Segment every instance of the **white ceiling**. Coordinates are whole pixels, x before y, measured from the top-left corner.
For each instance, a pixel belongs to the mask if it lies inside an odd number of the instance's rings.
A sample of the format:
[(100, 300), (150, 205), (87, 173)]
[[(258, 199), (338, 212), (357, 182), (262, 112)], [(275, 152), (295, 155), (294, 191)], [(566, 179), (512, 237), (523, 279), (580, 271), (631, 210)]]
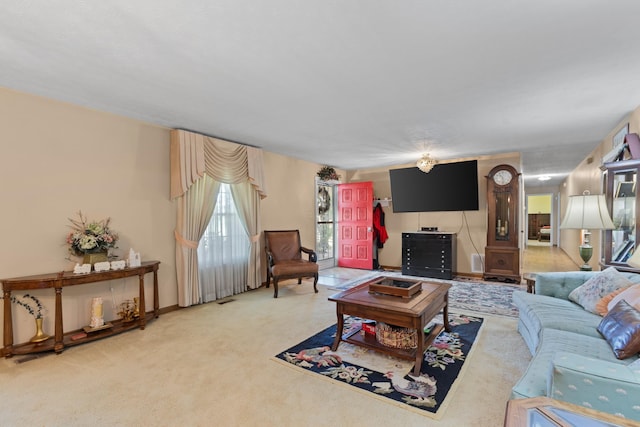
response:
[(170, 127), (186, 129), (264, 148), (269, 151), (349, 170), (414, 162), (425, 150), (442, 160), (522, 151), (525, 182), (530, 187), (534, 175), (555, 174), (554, 184), (577, 166), (623, 118), (640, 104), (640, 56), (638, 50), (640, 0), (539, 0), (530, 2), (507, 0), (252, 0), (188, 0), (20, 1), (0, 0), (0, 86), (49, 97)]

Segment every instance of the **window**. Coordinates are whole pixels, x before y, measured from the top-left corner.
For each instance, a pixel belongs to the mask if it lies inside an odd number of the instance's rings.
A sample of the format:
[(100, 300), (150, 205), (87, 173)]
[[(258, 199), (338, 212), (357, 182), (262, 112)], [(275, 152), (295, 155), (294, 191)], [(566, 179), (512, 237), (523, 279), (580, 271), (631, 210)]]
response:
[(198, 248), (199, 272), (203, 303), (207, 302), (242, 292), (246, 289), (250, 244), (249, 239), (238, 215), (229, 184), (222, 183), (220, 188), (213, 214)]

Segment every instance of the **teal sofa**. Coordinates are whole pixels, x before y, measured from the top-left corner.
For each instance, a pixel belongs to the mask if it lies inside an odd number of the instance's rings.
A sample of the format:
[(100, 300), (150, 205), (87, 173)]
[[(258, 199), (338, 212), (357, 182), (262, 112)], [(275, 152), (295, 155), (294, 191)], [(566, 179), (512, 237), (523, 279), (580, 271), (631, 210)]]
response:
[[(519, 309), (518, 329), (533, 357), (525, 373), (512, 389), (512, 399), (540, 396), (546, 396), (635, 420), (640, 421), (640, 362), (637, 355), (618, 361), (609, 343), (596, 330), (603, 317), (584, 310), (581, 306), (568, 299), (569, 293), (599, 272), (572, 271), (559, 273), (540, 273), (536, 274), (535, 295), (516, 290), (513, 295), (513, 303)], [(633, 283), (640, 283), (640, 274), (622, 273)]]

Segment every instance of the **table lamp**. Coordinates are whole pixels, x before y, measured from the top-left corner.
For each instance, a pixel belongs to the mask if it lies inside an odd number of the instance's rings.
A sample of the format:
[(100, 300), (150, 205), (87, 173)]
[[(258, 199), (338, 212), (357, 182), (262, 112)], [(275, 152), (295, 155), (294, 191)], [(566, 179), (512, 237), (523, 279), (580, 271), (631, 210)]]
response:
[(592, 195), (587, 190), (582, 195), (570, 196), (567, 211), (559, 229), (575, 229), (584, 230), (584, 240), (579, 249), (580, 256), (585, 263), (580, 267), (580, 271), (591, 271), (592, 269), (589, 263), (593, 253), (593, 248), (590, 243), (590, 234), (589, 229), (595, 229), (599, 230), (614, 229), (615, 227), (608, 211), (604, 195)]

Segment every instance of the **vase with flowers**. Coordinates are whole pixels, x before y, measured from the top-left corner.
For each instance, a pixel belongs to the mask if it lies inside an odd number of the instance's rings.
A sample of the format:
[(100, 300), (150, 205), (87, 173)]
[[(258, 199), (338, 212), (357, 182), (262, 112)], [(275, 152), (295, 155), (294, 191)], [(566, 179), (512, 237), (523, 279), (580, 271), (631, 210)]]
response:
[(108, 250), (116, 247), (116, 243), (118, 239), (118, 234), (110, 229), (110, 218), (99, 221), (93, 221), (89, 222), (82, 212), (78, 212), (79, 219), (76, 220), (69, 218), (70, 226), (72, 230), (67, 236), (66, 240), (69, 247), (69, 251), (73, 256), (83, 257), (83, 262), (91, 264), (108, 260)]
[[(30, 342), (37, 343), (44, 341), (51, 337), (43, 332), (43, 307), (39, 300), (34, 295), (26, 294), (19, 298), (11, 295), (11, 302), (16, 304), (24, 308), (34, 317), (36, 325), (36, 333), (30, 340)], [(4, 297), (0, 295), (0, 300)]]

